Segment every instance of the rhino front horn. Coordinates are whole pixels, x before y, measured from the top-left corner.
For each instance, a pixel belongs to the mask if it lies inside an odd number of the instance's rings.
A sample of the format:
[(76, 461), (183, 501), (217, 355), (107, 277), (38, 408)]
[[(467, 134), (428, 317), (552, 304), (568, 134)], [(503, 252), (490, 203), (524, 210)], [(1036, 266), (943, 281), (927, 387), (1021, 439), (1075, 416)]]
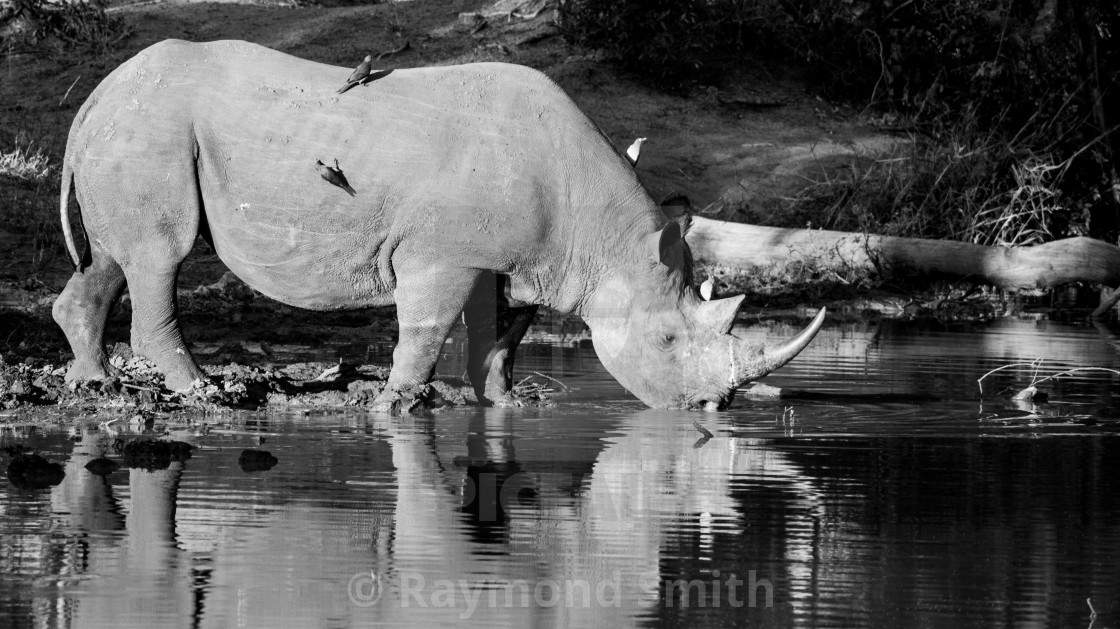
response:
[(732, 378), (737, 386), (755, 380), (780, 368), (797, 356), (812, 340), (822, 326), (827, 310), (822, 307), (809, 325), (796, 336), (780, 346), (774, 347), (757, 344), (749, 344), (740, 340), (734, 351), (735, 361), (735, 372)]

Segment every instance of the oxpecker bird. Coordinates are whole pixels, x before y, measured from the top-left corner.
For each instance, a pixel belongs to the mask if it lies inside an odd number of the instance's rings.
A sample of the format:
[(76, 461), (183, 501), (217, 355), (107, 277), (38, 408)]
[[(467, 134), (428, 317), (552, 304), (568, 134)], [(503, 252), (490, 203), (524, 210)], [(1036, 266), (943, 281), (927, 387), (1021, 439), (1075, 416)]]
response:
[(316, 161), (316, 167), (322, 178), (326, 181), (346, 191), (351, 197), (356, 196), (356, 192), (349, 184), (345, 176), (339, 167), (337, 159), (334, 159), (335, 167), (328, 166), (319, 160)]
[(641, 147), (647, 138), (637, 138), (629, 147), (626, 152), (626, 154), (632, 166), (636, 167), (640, 156)]
[(367, 54), (359, 65), (355, 69), (342, 87), (337, 92), (342, 93), (366, 79), (372, 71), (372, 55)]
[(712, 299), (714, 292), (714, 284), (713, 279), (710, 277), (700, 285), (699, 292), (703, 300), (708, 301)]

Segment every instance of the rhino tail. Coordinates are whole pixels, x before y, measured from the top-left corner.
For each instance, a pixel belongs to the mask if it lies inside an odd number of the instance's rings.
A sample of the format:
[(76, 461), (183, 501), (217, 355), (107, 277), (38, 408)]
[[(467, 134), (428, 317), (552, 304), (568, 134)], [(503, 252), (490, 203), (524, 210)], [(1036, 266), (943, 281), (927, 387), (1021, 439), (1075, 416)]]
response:
[(73, 172), (70, 162), (64, 158), (62, 165), (62, 174), (60, 204), (60, 218), (65, 242), (71, 261), (77, 272), (81, 273), (83, 256), (79, 255), (74, 241), (73, 232), (68, 212), (70, 193), (73, 183)]

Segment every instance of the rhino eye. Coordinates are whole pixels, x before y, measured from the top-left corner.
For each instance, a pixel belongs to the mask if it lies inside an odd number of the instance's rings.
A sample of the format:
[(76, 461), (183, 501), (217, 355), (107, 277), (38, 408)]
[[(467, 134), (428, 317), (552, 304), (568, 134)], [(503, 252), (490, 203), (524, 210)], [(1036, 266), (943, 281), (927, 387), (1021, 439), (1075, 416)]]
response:
[(656, 339), (656, 343), (659, 349), (666, 350), (670, 349), (677, 343), (677, 338), (673, 333), (667, 332), (662, 332), (657, 334)]

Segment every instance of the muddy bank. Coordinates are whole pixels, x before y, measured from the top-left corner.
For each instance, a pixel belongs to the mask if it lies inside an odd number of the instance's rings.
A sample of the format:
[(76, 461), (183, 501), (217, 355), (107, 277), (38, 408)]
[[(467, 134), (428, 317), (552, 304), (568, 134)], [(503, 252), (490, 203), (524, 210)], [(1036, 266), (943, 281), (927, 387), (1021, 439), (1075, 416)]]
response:
[[(32, 413), (37, 419), (70, 422), (89, 416), (125, 418), (132, 424), (149, 424), (156, 416), (171, 414), (205, 415), (240, 410), (265, 411), (310, 411), (348, 408), (369, 409), (386, 384), (389, 367), (321, 362), (246, 366), (237, 363), (203, 366), (208, 378), (197, 380), (189, 391), (173, 392), (163, 388), (163, 377), (148, 360), (133, 355), (128, 345), (118, 344), (109, 360), (119, 375), (100, 382), (66, 383), (66, 365), (30, 359), (13, 365), (0, 358), (0, 416), (13, 417)], [(392, 412), (421, 415), (449, 407), (479, 404), (473, 388), (461, 380), (437, 380), (408, 392), (412, 400)], [(520, 382), (503, 406), (550, 406), (553, 390), (546, 379)]]
[[(51, 318), (50, 309), (56, 296), (49, 288), (33, 283), (0, 285), (0, 329), (7, 330), (0, 342), (0, 414), (30, 412), (64, 422), (89, 414), (136, 417), (144, 422), (157, 414), (176, 413), (210, 414), (239, 410), (310, 410), (352, 407), (368, 408), (384, 387), (397, 327), (393, 309), (373, 309), (336, 313), (311, 312), (292, 308), (263, 297), (228, 272), (216, 282), (178, 293), (185, 337), (208, 377), (188, 392), (174, 393), (163, 388), (163, 378), (148, 360), (134, 355), (127, 342), (132, 311), (126, 294), (110, 318), (105, 337), (116, 341), (109, 353), (111, 366), (120, 374), (104, 382), (66, 383), (64, 378), (72, 353), (60, 329)], [(416, 404), (400, 412), (423, 413), (451, 406), (479, 403), (472, 387), (461, 379), (440, 380), (411, 392)], [(544, 377), (518, 383), (508, 405), (548, 405), (551, 387)]]

